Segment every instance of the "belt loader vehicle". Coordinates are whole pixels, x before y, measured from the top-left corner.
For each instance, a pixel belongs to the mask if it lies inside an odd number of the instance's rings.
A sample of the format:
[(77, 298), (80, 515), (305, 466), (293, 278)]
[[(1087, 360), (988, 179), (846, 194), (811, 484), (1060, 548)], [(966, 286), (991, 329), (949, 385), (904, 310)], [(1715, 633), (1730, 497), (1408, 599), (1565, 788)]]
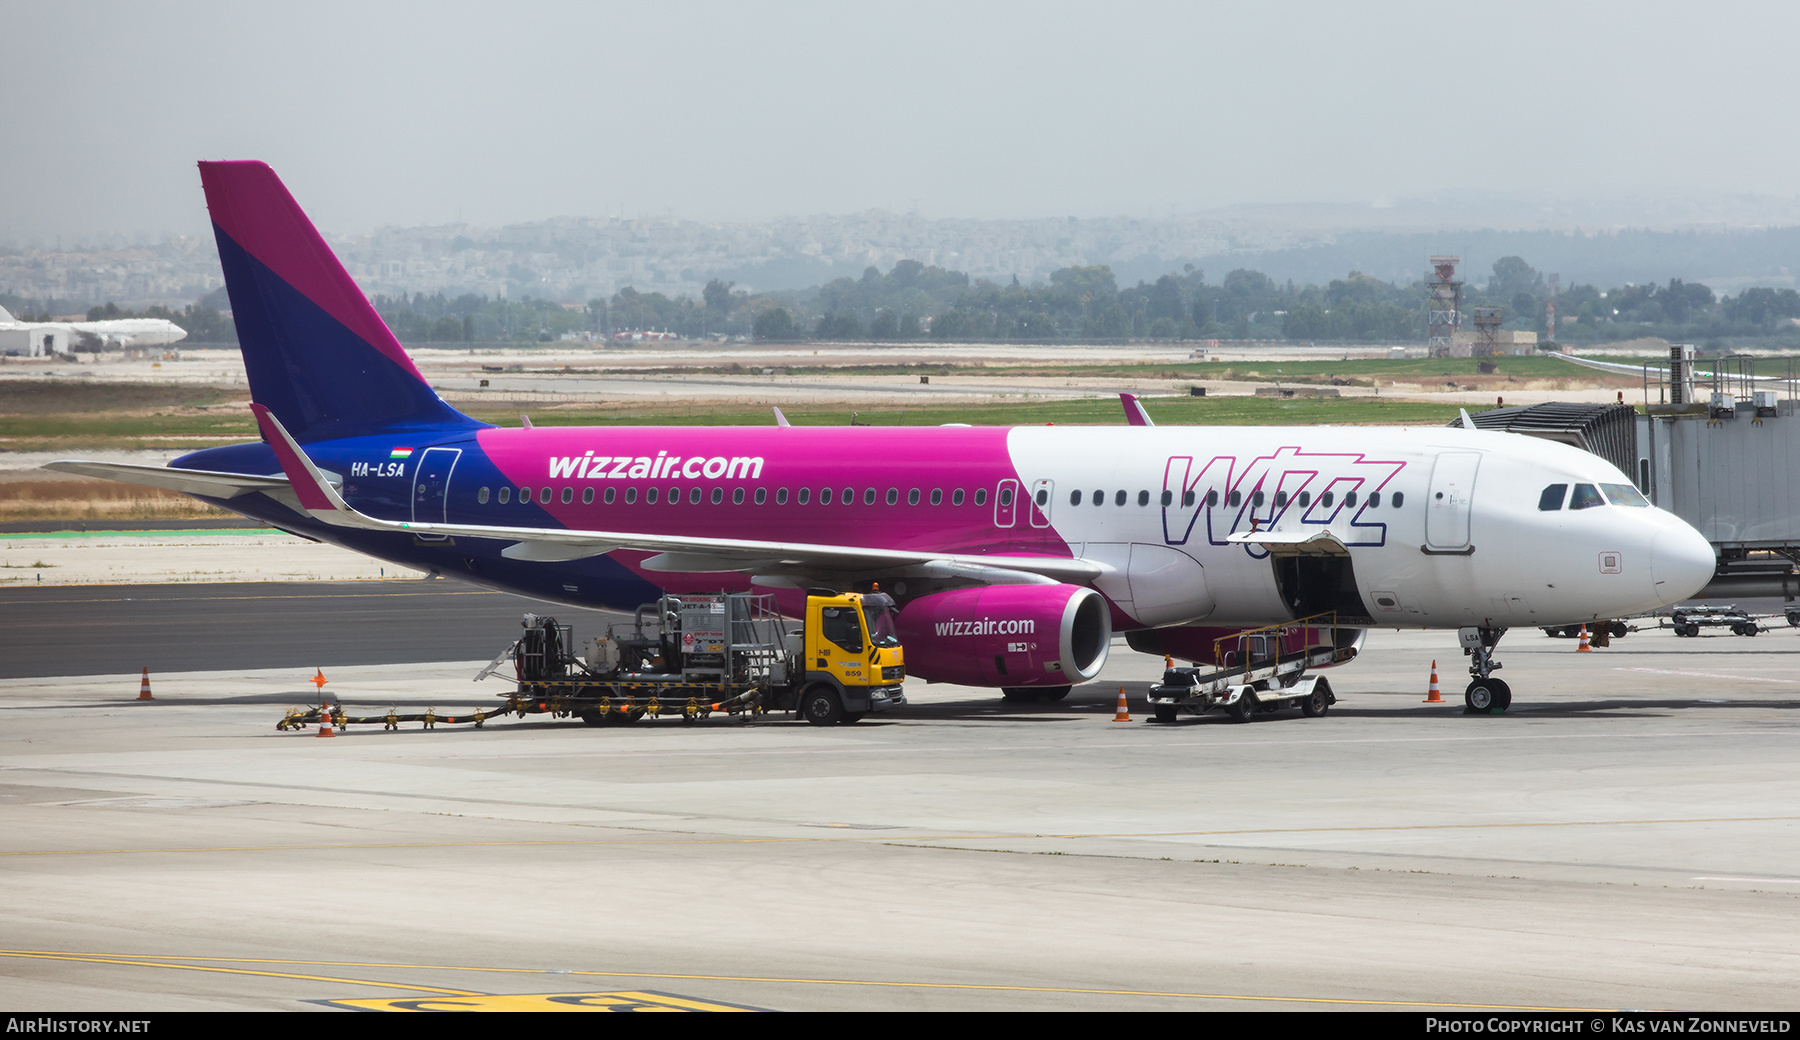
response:
[(1298, 706), (1306, 717), (1322, 717), (1337, 700), (1326, 677), (1307, 674), (1309, 670), (1347, 663), (1358, 655), (1362, 633), (1346, 640), (1349, 630), (1339, 630), (1333, 613), (1303, 618), (1293, 625), (1274, 625), (1223, 635), (1214, 642), (1211, 668), (1169, 666), (1161, 682), (1148, 690), (1148, 700), (1157, 722), (1174, 722), (1182, 712), (1199, 715), (1218, 707), (1235, 722), (1248, 722), (1253, 715)]

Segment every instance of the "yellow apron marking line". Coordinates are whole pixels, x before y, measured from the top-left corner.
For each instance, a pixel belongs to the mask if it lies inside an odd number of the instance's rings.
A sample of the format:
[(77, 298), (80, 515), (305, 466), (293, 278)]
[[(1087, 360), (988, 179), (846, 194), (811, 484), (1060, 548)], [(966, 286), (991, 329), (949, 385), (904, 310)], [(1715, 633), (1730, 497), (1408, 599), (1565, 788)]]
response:
[[(159, 968), (291, 979), (349, 985), (367, 985), (457, 995), (480, 996), (480, 992), (456, 990), (439, 986), (423, 986), (287, 972), (177, 963), (123, 955), (99, 955), (57, 951), (26, 951), (0, 950), (0, 956), (8, 957)], [(315, 964), (322, 966), (351, 966), (324, 962), (288, 961), (256, 961), (252, 959), (190, 958), (194, 960), (216, 960), (239, 963)], [(398, 965), (387, 965), (383, 967), (405, 967)]]
[(586, 993), (495, 994), (474, 997), (378, 998), (321, 1001), (328, 1006), (359, 1010), (401, 1012), (729, 1012), (765, 1011), (769, 1009), (703, 1000), (653, 991), (619, 991)]
[(369, 849), (591, 846), (624, 845), (669, 845), (760, 844), (852, 842), (882, 844), (948, 841), (1044, 839), (1210, 837), (1224, 836), (1511, 829), (1547, 827), (1596, 827), (1749, 822), (1800, 822), (1800, 815), (1782, 816), (1722, 817), (1451, 824), (1393, 825), (1293, 828), (1259, 828), (1183, 831), (1028, 833), (938, 835), (896, 835), (715, 838), (648, 838), (311, 844), (247, 846), (0, 851), (0, 857), (282, 851), (327, 851)]
[[(990, 984), (905, 982), (868, 980), (769, 977), (642, 972), (612, 972), (577, 970), (566, 973), (578, 977), (620, 978), (915, 989), (1151, 997), (1307, 1004), (1569, 1012), (1589, 1013), (1614, 1009), (1421, 1001), (1297, 997)], [(486, 995), (479, 992), (302, 974), (165, 962), (123, 955), (82, 954), (64, 951), (0, 950), (0, 956), (219, 972), (421, 990), (477, 999)], [(191, 957), (185, 959), (226, 964), (250, 963), (343, 968), (365, 968), (543, 975), (543, 968), (501, 968), (476, 966), (242, 958)]]

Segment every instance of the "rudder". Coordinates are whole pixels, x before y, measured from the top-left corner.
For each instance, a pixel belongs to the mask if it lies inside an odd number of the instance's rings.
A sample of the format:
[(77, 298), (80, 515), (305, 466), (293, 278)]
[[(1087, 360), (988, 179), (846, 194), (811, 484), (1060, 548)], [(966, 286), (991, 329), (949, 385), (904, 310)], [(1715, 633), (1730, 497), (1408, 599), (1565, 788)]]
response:
[(296, 439), (305, 442), (388, 431), (428, 431), (482, 426), (444, 403), (418, 371), (407, 354), (271, 168), (257, 161), (200, 162), (200, 171), (253, 399), (269, 408)]

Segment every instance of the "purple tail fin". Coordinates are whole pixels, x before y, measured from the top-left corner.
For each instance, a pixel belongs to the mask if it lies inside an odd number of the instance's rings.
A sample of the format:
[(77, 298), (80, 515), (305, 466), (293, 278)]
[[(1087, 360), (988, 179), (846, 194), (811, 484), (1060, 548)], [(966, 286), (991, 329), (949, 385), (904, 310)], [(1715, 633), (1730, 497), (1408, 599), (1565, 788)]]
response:
[(253, 398), (270, 409), (299, 441), (311, 441), (386, 432), (473, 428), (480, 425), (444, 403), (422, 377), (407, 354), (270, 167), (258, 161), (200, 162), (199, 166)]

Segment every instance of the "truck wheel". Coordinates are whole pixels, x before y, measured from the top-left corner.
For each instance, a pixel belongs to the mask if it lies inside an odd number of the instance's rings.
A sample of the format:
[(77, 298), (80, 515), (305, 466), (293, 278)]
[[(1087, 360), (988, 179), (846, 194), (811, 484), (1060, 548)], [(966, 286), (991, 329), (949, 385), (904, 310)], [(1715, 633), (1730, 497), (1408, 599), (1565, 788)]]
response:
[(836, 689), (827, 684), (820, 683), (807, 688), (801, 703), (801, 712), (809, 723), (817, 725), (834, 725), (844, 720), (845, 713), (839, 696)]
[(1152, 705), (1153, 714), (1158, 723), (1174, 723), (1178, 716), (1178, 709), (1171, 705)]
[(1328, 712), (1330, 705), (1330, 699), (1325, 690), (1320, 686), (1315, 686), (1312, 694), (1301, 702), (1302, 713), (1307, 717), (1322, 717)]
[(582, 722), (590, 726), (597, 726), (605, 724), (605, 718), (603, 713), (596, 709), (591, 708), (581, 711), (580, 716)]
[(1246, 691), (1238, 700), (1226, 707), (1226, 712), (1233, 722), (1242, 723), (1248, 722), (1259, 708), (1258, 700), (1252, 692)]

